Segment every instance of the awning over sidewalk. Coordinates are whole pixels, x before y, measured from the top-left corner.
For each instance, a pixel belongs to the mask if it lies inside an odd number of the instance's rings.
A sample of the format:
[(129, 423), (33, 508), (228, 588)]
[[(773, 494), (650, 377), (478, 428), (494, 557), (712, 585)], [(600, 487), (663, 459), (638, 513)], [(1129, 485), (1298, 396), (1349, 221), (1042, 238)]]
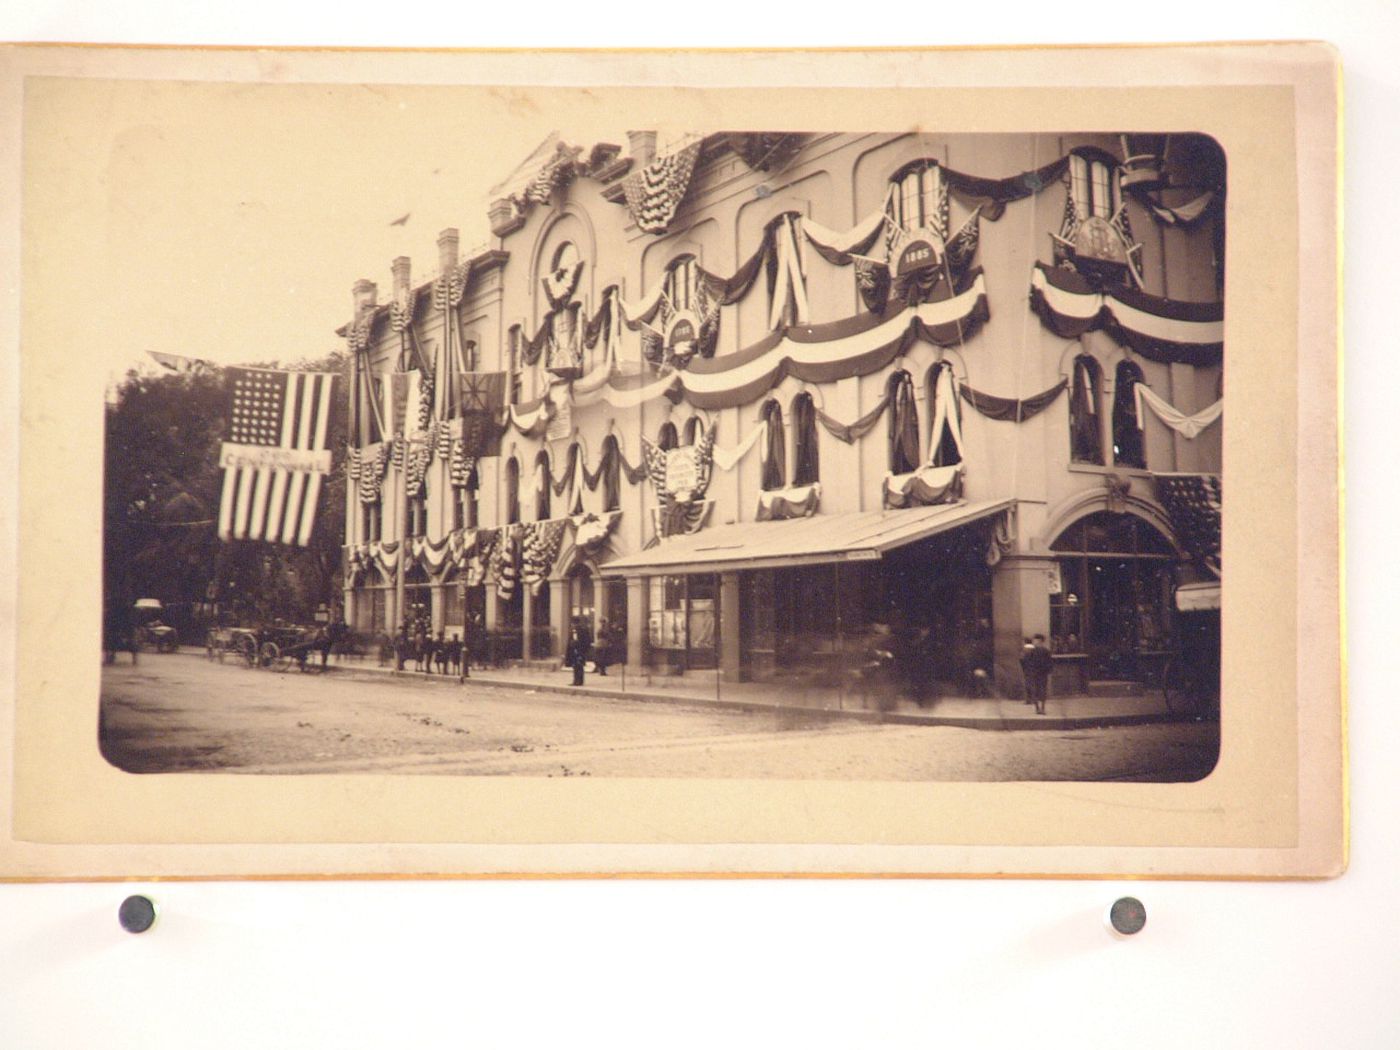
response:
[(1221, 583), (1217, 580), (1180, 584), (1175, 591), (1175, 601), (1177, 609), (1182, 612), (1218, 611), (1221, 607)]
[(748, 522), (705, 529), (695, 534), (663, 540), (658, 546), (611, 561), (600, 568), (602, 576), (680, 574), (796, 566), (847, 561), (877, 560), (886, 552), (998, 513), (1013, 504), (1011, 498), (903, 509), (837, 514), (819, 514), (805, 518), (763, 522)]

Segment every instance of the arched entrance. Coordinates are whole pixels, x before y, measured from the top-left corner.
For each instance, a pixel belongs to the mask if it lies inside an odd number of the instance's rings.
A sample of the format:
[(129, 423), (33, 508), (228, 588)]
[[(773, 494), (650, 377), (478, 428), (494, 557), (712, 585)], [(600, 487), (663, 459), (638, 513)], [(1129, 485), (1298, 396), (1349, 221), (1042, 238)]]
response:
[(1148, 521), (1128, 513), (1097, 512), (1071, 523), (1050, 545), (1056, 556), (1057, 575), (1052, 579), (1050, 600), (1051, 648), (1061, 659), (1080, 661), (1083, 679), (1091, 680), (1143, 681), (1156, 679), (1170, 646), (1171, 603), (1176, 553), (1169, 539)]

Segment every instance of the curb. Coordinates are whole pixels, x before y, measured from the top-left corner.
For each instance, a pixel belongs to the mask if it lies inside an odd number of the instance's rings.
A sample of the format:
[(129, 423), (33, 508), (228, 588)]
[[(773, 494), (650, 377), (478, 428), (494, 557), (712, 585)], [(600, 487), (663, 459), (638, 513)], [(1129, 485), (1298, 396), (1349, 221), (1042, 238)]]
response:
[[(559, 684), (526, 682), (474, 674), (460, 685), (479, 684), (517, 691), (696, 706), (753, 713), (771, 712), (810, 718), (878, 724), (914, 725), (996, 731), (1057, 730), (1098, 728), (1166, 723), (1175, 720), (1168, 714), (1133, 714), (1098, 716), (1037, 717), (1033, 718), (993, 715), (978, 717), (877, 711), (862, 709), (835, 709), (638, 691), (626, 691), (591, 685), (579, 687)], [(430, 675), (416, 671), (380, 670), (330, 665), (326, 672), (366, 680), (389, 678), (414, 680), (440, 686), (459, 686), (454, 675)]]

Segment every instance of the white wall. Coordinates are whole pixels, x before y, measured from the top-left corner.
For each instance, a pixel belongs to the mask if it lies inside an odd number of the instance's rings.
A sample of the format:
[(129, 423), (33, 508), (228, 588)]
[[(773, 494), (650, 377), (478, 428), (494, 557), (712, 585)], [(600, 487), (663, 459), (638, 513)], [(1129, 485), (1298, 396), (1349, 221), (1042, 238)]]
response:
[[(1392, 231), (1400, 227), (1393, 187), (1397, 74), (1391, 51), (1400, 29), (1394, 5), (1378, 0), (1286, 0), (1260, 9), (1183, 0), (1166, 13), (1158, 4), (1108, 8), (1101, 19), (1067, 18), (1063, 4), (833, 7), (824, 26), (814, 11), (724, 3), (673, 9), (674, 22), (650, 21), (657, 6), (635, 3), (579, 8), (573, 23), (503, 5), (498, 22), (449, 39), (483, 45), (892, 43), (902, 26), (939, 41), (1128, 40), (1165, 34), (1205, 39), (1331, 37), (1347, 58), (1348, 214), (1361, 217), (1347, 232), (1348, 372), (1352, 868), (1341, 880), (1312, 884), (1049, 882), (625, 882), (44, 885), (0, 887), (0, 1047), (22, 1050), (97, 1048), (679, 1046), (1400, 1047), (1400, 901), (1394, 872), (1400, 871), (1400, 708), (1396, 646), (1394, 428), (1388, 393), (1397, 388)], [(378, 5), (315, 4), (313, 17), (271, 2), (207, 12), (185, 5), (121, 5), (119, 25), (109, 13), (36, 2), (4, 12), (4, 36), (71, 38), (442, 44), (425, 9), (407, 20)], [(1100, 924), (1103, 908), (1126, 891), (1148, 904), (1148, 928), (1134, 940), (1114, 940)], [(151, 890), (165, 910), (153, 932), (133, 937), (116, 927), (117, 904), (134, 889)]]

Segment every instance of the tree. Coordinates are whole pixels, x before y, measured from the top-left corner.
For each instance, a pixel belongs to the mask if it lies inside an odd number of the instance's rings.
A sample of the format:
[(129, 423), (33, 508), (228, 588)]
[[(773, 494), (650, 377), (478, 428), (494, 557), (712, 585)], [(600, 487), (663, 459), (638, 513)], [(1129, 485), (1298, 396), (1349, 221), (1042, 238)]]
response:
[[(167, 605), (186, 639), (200, 626), (193, 612), (212, 601), (246, 619), (309, 621), (320, 604), (334, 606), (339, 599), (345, 492), (343, 465), (345, 430), (343, 404), (336, 404), (329, 422), (328, 443), (333, 452), (332, 472), (324, 479), (317, 519), (307, 549), (252, 541), (221, 543), (216, 536), (222, 476), (217, 460), (227, 424), (228, 399), (221, 371), (149, 375), (129, 372), (106, 411), (103, 597), (109, 613), (129, 608), (140, 597), (155, 597)], [(345, 355), (336, 353), (292, 366), (295, 370), (346, 372)]]

